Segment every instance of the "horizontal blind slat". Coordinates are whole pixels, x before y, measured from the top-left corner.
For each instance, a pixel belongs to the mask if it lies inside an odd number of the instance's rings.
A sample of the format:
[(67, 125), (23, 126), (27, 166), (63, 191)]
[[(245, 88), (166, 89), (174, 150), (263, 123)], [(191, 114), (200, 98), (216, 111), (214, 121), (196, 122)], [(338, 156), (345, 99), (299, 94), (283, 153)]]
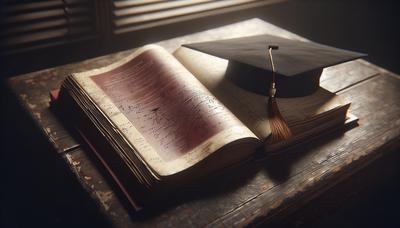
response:
[(39, 11), (47, 9), (58, 8), (62, 8), (65, 6), (72, 7), (82, 5), (86, 5), (90, 2), (87, 0), (50, 0), (52, 1), (48, 1), (26, 2), (8, 3), (3, 4), (0, 8), (0, 12), (4, 14), (11, 14), (29, 12)]
[(8, 27), (0, 31), (0, 36), (9, 36), (21, 33), (31, 32), (44, 29), (55, 27), (65, 26), (67, 25), (67, 21), (64, 17), (60, 19), (56, 19), (48, 21), (44, 21), (36, 23), (24, 25), (25, 26), (16, 26)]
[(0, 22), (0, 24), (6, 24), (23, 23), (27, 23), (38, 20), (50, 20), (54, 18), (67, 17), (73, 17), (74, 15), (81, 14), (86, 14), (90, 12), (92, 10), (87, 7), (71, 7), (66, 10), (62, 9), (54, 9), (36, 12), (21, 14), (14, 15), (2, 18)]
[(21, 36), (16, 36), (11, 39), (0, 40), (0, 46), (10, 46), (15, 45), (32, 42), (36, 42), (41, 40), (45, 40), (64, 36), (68, 33), (68, 29), (66, 28), (62, 28), (60, 29), (49, 31), (36, 33), (23, 35)]
[(121, 0), (123, 1), (118, 0), (116, 1), (114, 1), (114, 7), (117, 8), (121, 8), (135, 6), (145, 5), (154, 3), (163, 2), (167, 2), (170, 0)]
[(1, 21), (1, 24), (5, 24), (20, 23), (27, 22), (35, 20), (42, 20), (47, 18), (58, 17), (64, 17), (65, 13), (63, 9), (54, 9), (50, 10), (42, 11), (15, 15), (3, 18)]
[(29, 11), (39, 11), (44, 9), (51, 8), (61, 7), (65, 4), (61, 1), (63, 0), (60, 0), (56, 1), (51, 1), (31, 2), (23, 3), (5, 4), (0, 11), (0, 12), (9, 14), (13, 13), (17, 13)]
[(44, 42), (47, 40), (58, 38), (61, 39), (65, 39), (67, 40), (74, 36), (82, 35), (88, 33), (93, 30), (92, 29), (92, 28), (85, 26), (72, 26), (69, 28), (61, 28), (48, 31), (44, 31), (40, 32), (25, 34), (17, 36), (14, 36), (13, 39), (0, 39), (0, 45), (1, 47), (8, 46), (14, 46), (19, 45), (36, 42), (40, 42), (38, 41)]
[(160, 11), (175, 8), (194, 5), (202, 3), (210, 2), (214, 2), (217, 0), (194, 0), (190, 1), (172, 1), (155, 4), (151, 4), (142, 6), (139, 6), (122, 9), (118, 9), (114, 11), (114, 15), (117, 17), (128, 16), (133, 16), (133, 15), (146, 13)]
[(0, 37), (3, 36), (10, 36), (22, 33), (34, 32), (36, 31), (49, 29), (57, 27), (68, 27), (68, 25), (83, 24), (90, 26), (91, 18), (87, 16), (81, 16), (77, 17), (73, 17), (68, 20), (64, 17), (65, 18), (56, 19), (41, 21), (34, 23), (25, 24), (24, 26), (14, 26), (5, 28), (2, 30), (0, 30)]

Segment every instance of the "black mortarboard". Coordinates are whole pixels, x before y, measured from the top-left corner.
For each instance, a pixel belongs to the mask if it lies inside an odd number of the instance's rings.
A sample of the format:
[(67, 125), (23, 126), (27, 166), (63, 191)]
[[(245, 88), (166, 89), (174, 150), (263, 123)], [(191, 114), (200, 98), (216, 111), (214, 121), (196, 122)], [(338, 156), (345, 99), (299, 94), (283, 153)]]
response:
[(297, 41), (269, 35), (254, 36), (230, 39), (188, 44), (183, 46), (222, 58), (229, 60), (226, 76), (231, 79), (234, 83), (243, 88), (258, 93), (268, 95), (268, 90), (271, 80), (271, 74), (265, 71), (271, 71), (271, 66), (268, 61), (268, 46), (275, 45), (279, 47), (277, 50), (273, 50), (273, 55), (276, 71), (276, 78), (277, 96), (284, 97), (304, 96), (312, 93), (318, 89), (319, 85), (319, 81), (323, 68), (365, 56), (365, 54), (349, 51), (311, 42), (307, 42)]

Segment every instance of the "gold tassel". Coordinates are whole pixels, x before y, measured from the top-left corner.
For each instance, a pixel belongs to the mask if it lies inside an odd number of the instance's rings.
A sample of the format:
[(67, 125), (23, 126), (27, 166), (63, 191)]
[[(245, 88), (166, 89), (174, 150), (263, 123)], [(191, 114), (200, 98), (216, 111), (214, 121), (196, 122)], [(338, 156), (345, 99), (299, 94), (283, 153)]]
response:
[(275, 68), (272, 56), (272, 50), (278, 49), (278, 46), (269, 45), (268, 48), (269, 58), (272, 70), (272, 80), (269, 91), (268, 108), (268, 118), (270, 125), (271, 133), (269, 137), (264, 142), (265, 146), (285, 140), (289, 139), (292, 135), (292, 134), (286, 122), (280, 112), (275, 96), (276, 92), (275, 81)]

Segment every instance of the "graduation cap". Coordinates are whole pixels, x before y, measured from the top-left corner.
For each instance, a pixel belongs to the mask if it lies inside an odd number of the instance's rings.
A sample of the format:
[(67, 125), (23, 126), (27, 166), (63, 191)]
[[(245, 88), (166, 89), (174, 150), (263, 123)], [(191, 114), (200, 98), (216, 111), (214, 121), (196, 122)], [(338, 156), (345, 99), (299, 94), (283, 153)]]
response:
[(281, 97), (295, 97), (308, 95), (316, 91), (319, 87), (319, 80), (324, 67), (328, 67), (334, 65), (365, 56), (365, 54), (345, 50), (311, 42), (305, 42), (292, 40), (265, 34), (261, 35), (189, 44), (183, 46), (212, 55), (229, 60), (226, 77), (230, 79), (237, 85), (247, 90), (260, 94), (269, 95), (268, 86), (271, 82), (272, 78), (272, 66), (269, 62), (268, 57), (268, 47), (279, 47), (273, 53), (273, 57), (276, 70), (276, 96)]
[(290, 138), (292, 134), (287, 124), (281, 114), (278, 107), (275, 97), (295, 97), (308, 95), (316, 91), (319, 87), (319, 80), (324, 67), (327, 67), (365, 56), (365, 54), (349, 51), (315, 43), (298, 41), (283, 38), (270, 35), (260, 35), (254, 36), (223, 40), (205, 42), (182, 45), (189, 48), (229, 60), (227, 71), (225, 76), (230, 79), (237, 85), (247, 90), (268, 96), (268, 117), (270, 125), (271, 133), (265, 142), (265, 146)]

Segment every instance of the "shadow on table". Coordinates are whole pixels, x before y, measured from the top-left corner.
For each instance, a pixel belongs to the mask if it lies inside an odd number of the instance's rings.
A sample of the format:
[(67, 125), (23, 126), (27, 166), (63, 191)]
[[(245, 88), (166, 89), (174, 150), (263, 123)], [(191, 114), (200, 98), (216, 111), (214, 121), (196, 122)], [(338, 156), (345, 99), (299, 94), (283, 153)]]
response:
[[(317, 150), (322, 147), (327, 144), (337, 140), (343, 136), (345, 132), (353, 128), (358, 126), (358, 121), (354, 121), (349, 123), (342, 127), (340, 127), (314, 137), (310, 138), (305, 141), (274, 154), (264, 154), (263, 151), (257, 151), (256, 156), (256, 160), (262, 164), (263, 169), (271, 180), (277, 184), (282, 183), (288, 180), (293, 174), (293, 167), (313, 151)], [(310, 160), (305, 162), (310, 162)]]

